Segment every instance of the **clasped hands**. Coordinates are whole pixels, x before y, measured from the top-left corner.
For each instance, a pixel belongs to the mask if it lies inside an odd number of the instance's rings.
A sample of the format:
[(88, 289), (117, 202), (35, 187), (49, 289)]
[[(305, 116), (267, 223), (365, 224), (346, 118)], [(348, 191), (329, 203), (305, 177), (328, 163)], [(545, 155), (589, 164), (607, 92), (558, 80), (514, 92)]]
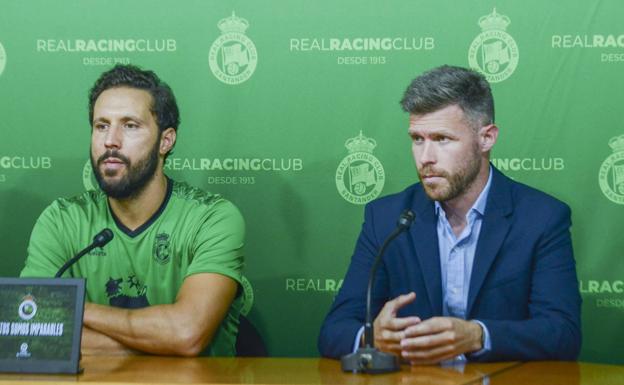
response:
[(482, 327), (477, 323), (451, 317), (433, 317), (424, 321), (415, 316), (398, 318), (396, 313), (402, 308), (416, 299), (416, 294), (412, 292), (408, 294), (401, 295), (386, 303), (374, 322), (374, 332), (375, 346), (380, 350), (396, 354), (404, 360), (413, 365), (436, 364), (442, 361), (453, 358), (461, 354), (482, 350)]

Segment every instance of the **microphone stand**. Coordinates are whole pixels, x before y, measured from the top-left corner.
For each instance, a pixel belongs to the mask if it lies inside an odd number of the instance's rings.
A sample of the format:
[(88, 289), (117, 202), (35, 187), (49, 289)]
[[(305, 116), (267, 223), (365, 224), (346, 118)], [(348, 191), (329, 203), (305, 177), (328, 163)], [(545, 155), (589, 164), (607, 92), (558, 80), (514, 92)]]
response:
[(393, 354), (383, 352), (374, 347), (374, 332), (371, 308), (373, 287), (375, 275), (384, 253), (389, 244), (401, 233), (409, 227), (414, 218), (414, 214), (409, 210), (405, 210), (400, 217), (396, 228), (387, 238), (384, 242), (379, 252), (376, 256), (373, 266), (370, 272), (367, 290), (366, 315), (364, 329), (364, 338), (365, 346), (360, 348), (354, 353), (346, 355), (341, 358), (341, 362), (342, 370), (346, 372), (379, 374), (397, 371), (400, 369), (399, 361), (397, 356)]
[(102, 247), (113, 239), (113, 233), (110, 229), (106, 228), (95, 236), (92, 243), (69, 260), (62, 266), (56, 274), (54, 278), (60, 278), (67, 269), (75, 263), (82, 257), (93, 249), (97, 247)]

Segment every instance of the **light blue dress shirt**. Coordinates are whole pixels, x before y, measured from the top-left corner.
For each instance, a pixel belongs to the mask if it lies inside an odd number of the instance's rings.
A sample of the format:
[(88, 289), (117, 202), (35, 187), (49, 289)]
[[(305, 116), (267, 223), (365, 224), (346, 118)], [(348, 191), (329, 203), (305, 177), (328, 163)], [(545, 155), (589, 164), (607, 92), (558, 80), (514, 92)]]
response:
[[(488, 181), (477, 199), (466, 215), (466, 225), (459, 237), (456, 237), (446, 217), (446, 213), (439, 202), (434, 201), (437, 218), (437, 233), (442, 277), (443, 315), (457, 318), (466, 319), (466, 312), (469, 286), (476, 249), (492, 178), (492, 169), (490, 165)], [(483, 349), (470, 354), (475, 357), (485, 353), (491, 349), (491, 342), (488, 329), (483, 323), (477, 320), (472, 320), (482, 327), (484, 335)], [(363, 327), (357, 332), (353, 351), (357, 350), (364, 329)], [(466, 357), (462, 354), (454, 359), (454, 361), (465, 361)]]
[[(435, 201), (435, 210), (437, 217), (437, 231), (442, 279), (443, 315), (457, 318), (466, 319), (468, 293), (476, 249), (491, 183), (492, 171), (490, 166), (488, 181), (477, 199), (466, 215), (466, 225), (459, 237), (455, 235), (440, 202)], [(483, 349), (470, 354), (474, 357), (491, 350), (491, 343), (488, 330), (482, 322), (475, 320), (482, 328), (484, 335)], [(465, 360), (465, 355), (459, 355), (457, 360)]]

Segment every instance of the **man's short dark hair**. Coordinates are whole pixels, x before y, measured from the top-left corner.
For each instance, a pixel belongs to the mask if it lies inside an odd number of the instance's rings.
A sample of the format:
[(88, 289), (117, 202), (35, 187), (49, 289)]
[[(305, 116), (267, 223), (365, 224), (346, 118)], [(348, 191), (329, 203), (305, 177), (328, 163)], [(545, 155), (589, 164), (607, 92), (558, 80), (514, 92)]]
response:
[(418, 115), (430, 113), (452, 105), (458, 105), (463, 111), (472, 126), (476, 128), (494, 123), (494, 102), (489, 84), (483, 75), (475, 71), (460, 67), (444, 65), (435, 68), (424, 73), (413, 80), (406, 90), (400, 103), (404, 111)]
[(179, 112), (175, 97), (171, 88), (156, 75), (153, 71), (143, 70), (136, 66), (132, 65), (121, 65), (119, 64), (108, 71), (103, 73), (94, 84), (89, 93), (89, 124), (93, 125), (93, 120), (94, 106), (97, 99), (103, 91), (113, 88), (126, 87), (140, 89), (149, 92), (152, 97), (152, 103), (150, 110), (155, 118), (160, 132), (170, 127), (177, 131), (180, 121)]

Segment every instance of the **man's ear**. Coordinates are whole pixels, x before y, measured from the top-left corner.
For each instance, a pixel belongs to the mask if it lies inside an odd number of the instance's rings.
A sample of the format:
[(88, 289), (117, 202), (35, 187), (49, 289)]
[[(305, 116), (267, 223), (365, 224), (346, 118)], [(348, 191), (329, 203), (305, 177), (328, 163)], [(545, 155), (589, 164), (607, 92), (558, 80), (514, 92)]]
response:
[(160, 155), (165, 155), (170, 152), (174, 145), (176, 141), (176, 130), (170, 127), (166, 129), (161, 133), (160, 142)]
[(489, 125), (481, 127), (479, 131), (479, 145), (482, 152), (489, 152), (496, 142), (498, 137), (499, 129), (495, 124), (489, 124)]

